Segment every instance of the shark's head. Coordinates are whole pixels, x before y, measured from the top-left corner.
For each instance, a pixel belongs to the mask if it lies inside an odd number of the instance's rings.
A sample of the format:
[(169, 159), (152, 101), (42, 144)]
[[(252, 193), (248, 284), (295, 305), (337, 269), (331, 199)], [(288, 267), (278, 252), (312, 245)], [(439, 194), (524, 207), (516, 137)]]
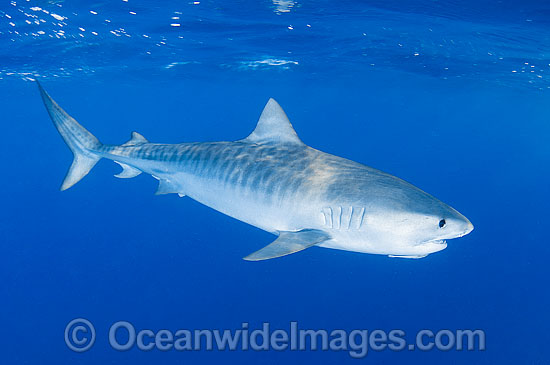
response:
[(367, 225), (371, 230), (371, 237), (391, 248), (390, 254), (408, 256), (422, 256), (439, 251), (447, 247), (446, 240), (461, 237), (473, 231), (473, 225), (467, 218), (451, 207), (432, 196), (410, 185), (403, 182), (403, 185), (399, 184), (388, 191), (374, 204), (377, 213), (367, 217)]
[(414, 250), (418, 250), (425, 254), (439, 251), (447, 247), (447, 240), (464, 236), (473, 230), (473, 225), (467, 218), (451, 207), (433, 198), (435, 200), (427, 210), (402, 212), (399, 214), (403, 219), (399, 232), (402, 236), (401, 243), (406, 246), (408, 246)]

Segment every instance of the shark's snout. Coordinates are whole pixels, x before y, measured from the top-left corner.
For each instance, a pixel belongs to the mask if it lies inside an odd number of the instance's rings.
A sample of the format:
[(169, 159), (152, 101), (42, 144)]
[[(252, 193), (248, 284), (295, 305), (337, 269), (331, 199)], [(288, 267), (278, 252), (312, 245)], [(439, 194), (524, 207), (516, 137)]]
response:
[(462, 235), (463, 236), (467, 235), (468, 234), (473, 231), (474, 227), (472, 223), (466, 218), (466, 227)]
[(460, 233), (459, 237), (465, 236), (466, 235), (470, 233), (474, 228), (473, 224), (470, 221), (470, 220), (463, 215), (457, 212), (458, 213), (458, 217), (456, 217), (457, 223), (457, 227), (461, 228), (460, 229)]
[(449, 227), (448, 233), (445, 238), (449, 239), (462, 237), (470, 233), (474, 228), (473, 224), (464, 216), (456, 211), (457, 214), (453, 217), (447, 219)]

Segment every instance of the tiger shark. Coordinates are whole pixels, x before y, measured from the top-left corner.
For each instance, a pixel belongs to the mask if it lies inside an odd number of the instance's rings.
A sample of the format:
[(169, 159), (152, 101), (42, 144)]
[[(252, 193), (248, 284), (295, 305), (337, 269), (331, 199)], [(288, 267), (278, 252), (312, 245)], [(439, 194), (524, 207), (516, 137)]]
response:
[(356, 162), (319, 151), (303, 143), (296, 133), (284, 111), (274, 99), (269, 99), (253, 132), (246, 138), (231, 142), (211, 142), (168, 144), (152, 143), (137, 132), (133, 132), (129, 141), (120, 145), (103, 144), (60, 107), (38, 83), (41, 96), (54, 125), (74, 155), (74, 159), (60, 189), (65, 191), (86, 176), (98, 161), (104, 157), (119, 164), (123, 170), (115, 177), (132, 178), (144, 172), (159, 180), (157, 194), (177, 194), (189, 197), (222, 213), (278, 236), (273, 242), (244, 258), (251, 261), (265, 260), (291, 254), (313, 246), (406, 258), (420, 258), (447, 248), (446, 240), (463, 236), (474, 230), (471, 222), (456, 210), (427, 193), (399, 178)]

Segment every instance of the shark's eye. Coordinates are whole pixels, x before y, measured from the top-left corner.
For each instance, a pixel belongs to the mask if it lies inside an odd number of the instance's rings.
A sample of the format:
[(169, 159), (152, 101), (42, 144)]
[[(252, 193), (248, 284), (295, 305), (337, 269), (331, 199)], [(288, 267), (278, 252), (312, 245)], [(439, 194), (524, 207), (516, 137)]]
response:
[(443, 219), (439, 221), (439, 227), (442, 228), (446, 225), (446, 223), (445, 219)]

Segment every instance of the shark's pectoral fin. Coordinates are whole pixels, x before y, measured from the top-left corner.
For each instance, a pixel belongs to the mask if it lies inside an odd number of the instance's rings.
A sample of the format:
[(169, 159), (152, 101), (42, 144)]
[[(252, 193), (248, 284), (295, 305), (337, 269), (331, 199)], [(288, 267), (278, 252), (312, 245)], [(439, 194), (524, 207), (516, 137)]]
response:
[(175, 193), (182, 194), (181, 192), (181, 188), (176, 184), (175, 184), (168, 180), (162, 179), (160, 179), (159, 182), (158, 188), (155, 194), (157, 195), (170, 194)]
[(123, 168), (123, 171), (118, 174), (114, 175), (115, 177), (120, 178), (132, 178), (137, 176), (141, 174), (143, 172), (140, 170), (125, 164), (115, 161), (118, 164)]
[(267, 246), (245, 257), (244, 260), (253, 261), (260, 261), (279, 257), (291, 254), (305, 249), (327, 240), (331, 238), (328, 234), (319, 230), (308, 229), (295, 232), (281, 232), (278, 238), (273, 242)]

